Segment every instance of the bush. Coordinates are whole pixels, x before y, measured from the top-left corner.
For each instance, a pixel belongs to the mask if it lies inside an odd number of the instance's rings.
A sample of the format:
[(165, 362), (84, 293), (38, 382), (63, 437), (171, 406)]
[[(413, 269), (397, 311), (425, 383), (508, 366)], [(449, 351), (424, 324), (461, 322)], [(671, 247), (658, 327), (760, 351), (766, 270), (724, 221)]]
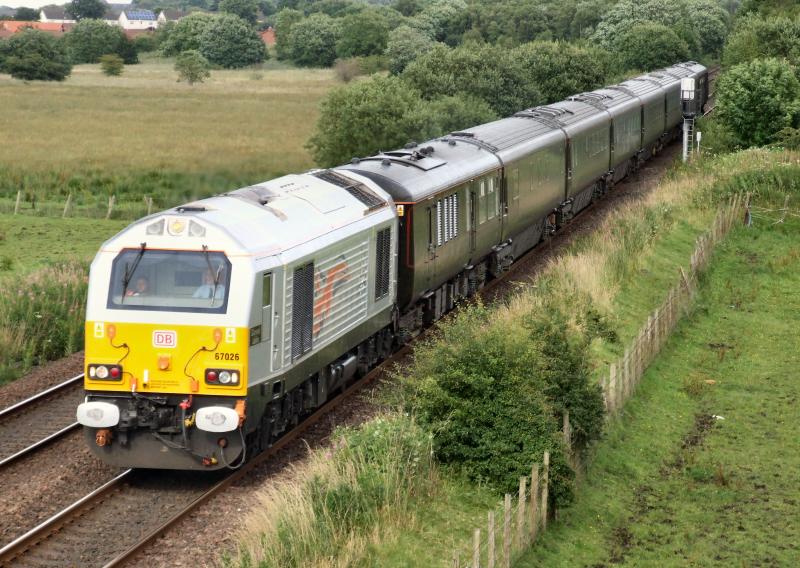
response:
[(782, 17), (763, 19), (755, 15), (749, 15), (738, 19), (735, 28), (728, 38), (723, 55), (723, 61), (726, 66), (732, 66), (758, 59), (771, 58), (786, 59), (796, 65), (800, 65), (800, 20), (792, 20)]
[(334, 71), (338, 79), (345, 83), (349, 83), (354, 78), (363, 74), (358, 58), (351, 58), (347, 59), (337, 59), (334, 65)]
[(585, 48), (562, 42), (552, 42), (541, 41), (525, 44), (515, 49), (512, 56), (521, 62), (529, 79), (539, 90), (546, 103), (562, 100), (573, 94), (591, 90), (604, 86), (609, 78), (611, 56), (608, 52), (595, 48)]
[(225, 13), (232, 14), (240, 17), (251, 25), (255, 25), (257, 20), (258, 7), (255, 0), (222, 0), (219, 4), (219, 11)]
[(173, 25), (170, 26), (169, 31), (161, 46), (162, 53), (166, 56), (175, 56), (185, 51), (194, 50), (200, 50), (200, 45), (201, 37), (205, 31), (216, 19), (215, 15), (203, 12), (195, 12), (181, 19)]
[(202, 33), (199, 51), (210, 63), (226, 68), (239, 68), (260, 63), (268, 57), (266, 47), (257, 32), (243, 20), (237, 16), (229, 14), (223, 14), (214, 19)]
[(178, 81), (185, 81), (192, 85), (199, 82), (203, 82), (206, 78), (210, 77), (210, 65), (207, 59), (197, 50), (187, 50), (178, 55), (174, 68), (178, 73)]
[(421, 424), (429, 428), (434, 436), (434, 450), (439, 461), (461, 471), (470, 479), (486, 483), (499, 492), (513, 492), (520, 477), (529, 473), (531, 464), (540, 461), (543, 450), (551, 451), (553, 497), (560, 507), (571, 500), (574, 475), (568, 465), (560, 434), (562, 411), (569, 411), (577, 443), (583, 444), (598, 437), (603, 423), (603, 403), (599, 386), (591, 383), (585, 354), (586, 343), (568, 337), (562, 317), (527, 313), (510, 334), (508, 326), (491, 320), (490, 311), (481, 305), (461, 310), (454, 320), (440, 326), (441, 337), (416, 348), (414, 364), (403, 380), (408, 396), (409, 409), (415, 411)]
[(617, 36), (615, 43), (616, 47), (615, 51), (623, 68), (649, 71), (674, 64), (689, 59), (689, 46), (671, 29), (664, 25), (653, 23), (641, 23), (633, 26)]
[(102, 55), (100, 59), (100, 66), (104, 74), (110, 76), (118, 76), (122, 74), (124, 67), (123, 59), (117, 55), (113, 54)]
[(347, 15), (341, 19), (341, 28), (338, 41), (336, 45), (336, 54), (341, 58), (376, 55), (383, 54), (386, 49), (388, 39), (389, 25), (385, 16), (379, 11), (375, 9), (366, 9), (357, 13)]
[(739, 64), (726, 72), (719, 78), (716, 97), (716, 110), (719, 120), (736, 138), (739, 144), (745, 147), (763, 145), (774, 141), (778, 132), (785, 128), (797, 126), (800, 109), (800, 83), (795, 75), (795, 71), (788, 63), (775, 59), (757, 60), (747, 63)]
[(424, 98), (432, 99), (457, 94), (472, 96), (486, 101), (498, 116), (507, 116), (525, 108), (537, 105), (542, 101), (541, 94), (527, 75), (525, 67), (511, 51), (497, 46), (487, 45), (470, 45), (452, 49), (442, 46), (436, 46), (407, 66), (402, 76), (421, 92)]
[(338, 21), (324, 14), (318, 13), (310, 16), (294, 24), (291, 30), (291, 42), (290, 59), (298, 65), (309, 66), (330, 67), (336, 59), (336, 47), (340, 32), (340, 25)]
[(64, 80), (70, 73), (72, 67), (66, 52), (63, 41), (43, 31), (31, 29), (27, 29), (13, 35), (0, 46), (0, 62), (4, 71), (19, 79), (26, 80)]
[(118, 54), (126, 64), (133, 64), (139, 62), (135, 46), (125, 35), (119, 27), (110, 26), (101, 20), (86, 19), (80, 21), (64, 36), (70, 57), (74, 64), (85, 63), (98, 63), (101, 56), (108, 54)]
[(412, 109), (405, 118), (408, 125), (408, 139), (420, 142), (438, 137), (450, 132), (460, 131), (473, 126), (494, 120), (499, 117), (485, 101), (465, 95), (457, 95), (440, 98), (430, 101), (423, 101)]
[(155, 33), (151, 34), (142, 34), (135, 37), (132, 41), (138, 53), (147, 53), (155, 51), (159, 48), (159, 41)]
[(406, 25), (403, 25), (390, 32), (387, 43), (386, 54), (389, 59), (389, 69), (391, 73), (396, 75), (401, 73), (407, 66), (407, 65), (432, 48), (436, 43), (425, 34)]
[(275, 18), (276, 54), (277, 58), (281, 60), (290, 58), (292, 48), (291, 33), (293, 26), (305, 17), (302, 11), (285, 8), (278, 12)]
[(395, 148), (409, 142), (409, 128), (405, 118), (420, 102), (419, 92), (397, 77), (375, 77), (332, 90), (321, 104), (320, 114), (315, 133), (307, 144), (317, 164), (328, 167), (344, 163), (354, 157), (374, 154), (379, 149)]

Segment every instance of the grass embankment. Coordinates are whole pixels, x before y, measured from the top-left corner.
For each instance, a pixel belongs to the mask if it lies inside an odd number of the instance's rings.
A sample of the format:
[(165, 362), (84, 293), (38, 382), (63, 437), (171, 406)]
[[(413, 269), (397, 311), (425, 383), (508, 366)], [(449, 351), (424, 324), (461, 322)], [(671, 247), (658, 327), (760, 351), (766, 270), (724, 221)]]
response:
[(105, 77), (97, 65), (76, 66), (67, 81), (57, 84), (35, 82), (28, 84), (0, 74), (0, 108), (4, 109), (4, 131), (11, 134), (0, 139), (0, 211), (12, 209), (17, 190), (25, 191), (25, 212), (31, 212), (34, 196), (38, 214), (61, 214), (68, 193), (73, 193), (74, 215), (105, 216), (108, 195), (116, 194), (118, 202), (117, 215), (128, 219), (144, 213), (143, 195), (154, 197), (156, 207), (167, 207), (188, 199), (219, 192), (311, 167), (312, 161), (304, 146), (315, 125), (318, 101), (337, 83), (331, 70), (288, 69), (276, 68), (213, 71), (210, 81), (192, 87), (178, 82), (171, 61), (157, 59), (126, 67), (122, 77)]
[(18, 377), (35, 364), (67, 355), (82, 348), (88, 264), (102, 242), (121, 229), (126, 222), (83, 219), (52, 219), (0, 214), (0, 355), (0, 384)]
[[(677, 278), (677, 266), (687, 263), (697, 237), (708, 227), (720, 199), (734, 191), (755, 191), (756, 203), (763, 203), (785, 189), (798, 190), (798, 158), (795, 154), (748, 152), (693, 166), (677, 172), (644, 200), (613, 215), (599, 230), (583, 239), (506, 305), (482, 314), (483, 307), (467, 311), (442, 326), (441, 337), (416, 351), (418, 361), (401, 380), (412, 385), (412, 393), (433, 393), (448, 404), (465, 398), (477, 383), (490, 382), (502, 388), (506, 376), (498, 376), (492, 366), (507, 368), (518, 377), (520, 370), (502, 354), (515, 354), (521, 334), (530, 333), (530, 321), (554, 310), (565, 322), (571, 338), (577, 342), (590, 368), (605, 369), (610, 359), (615, 358)], [(470, 461), (448, 462), (451, 451), (442, 451), (441, 440), (453, 439), (454, 432), (442, 430), (460, 427), (486, 412), (492, 397), (477, 397), (473, 412), (465, 417), (458, 404), (451, 404), (455, 411), (436, 424), (431, 443), (437, 460), (432, 465), (432, 481), (423, 492), (410, 495), (400, 515), (392, 515), (393, 505), (389, 500), (375, 500), (371, 506), (382, 513), (367, 527), (352, 526), (323, 547), (310, 544), (309, 531), (293, 529), (291, 522), (283, 527), (282, 538), (293, 534), (294, 549), (304, 553), (290, 558), (289, 565), (433, 565), (447, 561), (457, 545), (467, 547), (472, 528), (484, 525), (487, 508), (499, 498), (500, 479), (481, 479), (481, 475), (491, 475), (491, 468), (474, 468)], [(555, 452), (560, 451), (558, 432), (549, 424), (557, 422), (559, 407), (576, 401), (547, 400), (549, 393), (543, 392), (540, 405), (530, 411), (540, 415), (543, 439), (529, 447), (513, 437), (496, 440), (496, 455), (484, 455), (486, 462), (517, 456), (521, 465), (528, 469), (544, 442)], [(273, 537), (278, 516), (293, 503), (280, 495), (303, 490), (303, 484), (288, 483), (270, 494), (271, 523), (265, 523), (263, 517), (251, 519), (248, 550), (254, 558), (272, 558), (275, 550), (285, 550), (285, 544)], [(452, 366), (436, 363), (437, 358), (452, 361), (480, 360), (483, 356), (489, 362), (460, 379), (452, 374)], [(574, 480), (565, 474), (552, 489), (561, 506), (569, 503)], [(412, 401), (409, 405), (423, 428), (431, 428), (431, 405)], [(460, 432), (479, 447), (488, 441), (468, 428)], [(319, 524), (332, 521), (325, 509), (308, 509)], [(487, 421), (486, 437), (498, 434), (491, 421)], [(537, 367), (537, 374), (558, 371), (546, 366)], [(364, 544), (356, 550), (348, 544), (355, 538)], [(544, 375), (545, 387), (564, 386), (548, 382)], [(363, 482), (356, 478), (353, 487), (361, 487)], [(531, 381), (542, 381), (543, 377), (531, 376)], [(494, 422), (504, 419), (501, 411)]]
[(800, 384), (797, 330), (800, 325), (800, 220), (789, 216), (783, 224), (773, 224), (777, 214), (770, 219), (756, 217), (754, 228), (738, 227), (718, 248), (690, 319), (684, 322), (645, 377), (640, 388), (598, 447), (576, 501), (518, 566), (600, 566), (619, 564), (634, 566), (791, 566), (800, 558), (800, 493), (796, 473), (800, 467), (800, 445), (798, 435)]

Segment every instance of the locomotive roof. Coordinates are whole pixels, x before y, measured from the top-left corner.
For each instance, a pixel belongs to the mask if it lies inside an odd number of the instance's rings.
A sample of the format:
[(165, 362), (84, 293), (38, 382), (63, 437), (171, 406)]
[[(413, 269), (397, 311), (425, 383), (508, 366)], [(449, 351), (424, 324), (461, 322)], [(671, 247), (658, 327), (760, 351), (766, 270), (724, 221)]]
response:
[[(224, 232), (236, 242), (244, 253), (260, 256), (274, 255), (361, 220), (370, 214), (385, 211), (387, 216), (392, 214), (390, 197), (378, 187), (354, 174), (343, 175), (329, 170), (320, 170), (302, 174), (292, 174), (216, 196), (196, 201), (146, 217), (120, 233), (121, 238), (127, 232), (133, 233), (127, 240), (132, 240), (138, 246), (146, 229), (166, 216), (168, 225), (174, 218), (189, 217), (207, 227), (213, 227)], [(148, 247), (170, 248), (181, 242), (168, 235), (147, 235)]]

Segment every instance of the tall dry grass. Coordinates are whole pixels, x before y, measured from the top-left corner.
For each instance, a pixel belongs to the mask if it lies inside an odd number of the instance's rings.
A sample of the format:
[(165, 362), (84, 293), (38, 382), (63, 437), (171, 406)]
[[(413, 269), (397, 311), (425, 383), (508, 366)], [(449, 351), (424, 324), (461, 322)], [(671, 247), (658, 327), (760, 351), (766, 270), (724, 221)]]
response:
[(428, 496), (435, 486), (436, 473), (433, 464), (430, 437), (410, 418), (401, 414), (385, 414), (356, 429), (342, 429), (337, 432), (329, 449), (312, 451), (306, 462), (292, 468), (283, 481), (269, 486), (257, 495), (258, 503), (245, 521), (249, 531), (244, 537), (237, 557), (226, 560), (227, 565), (253, 566), (281, 568), (291, 566), (317, 567), (330, 566), (342, 567), (357, 565), (367, 557), (369, 547), (378, 543), (390, 532), (406, 528), (412, 519), (411, 510), (418, 501)]
[(0, 301), (0, 383), (17, 378), (33, 365), (61, 357), (82, 349), (85, 314), (85, 303), (88, 281), (86, 267), (76, 261), (46, 267), (12, 278), (5, 278), (2, 283), (4, 288)]

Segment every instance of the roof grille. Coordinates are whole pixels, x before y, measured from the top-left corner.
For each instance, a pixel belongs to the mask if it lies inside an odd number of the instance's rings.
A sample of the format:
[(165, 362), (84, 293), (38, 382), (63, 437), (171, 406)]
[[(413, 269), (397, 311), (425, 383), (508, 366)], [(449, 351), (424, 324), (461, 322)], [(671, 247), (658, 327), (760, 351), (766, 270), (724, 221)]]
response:
[(377, 209), (386, 205), (386, 201), (376, 194), (365, 185), (339, 173), (331, 170), (325, 170), (312, 173), (315, 177), (344, 189), (354, 197), (364, 204), (370, 211)]

